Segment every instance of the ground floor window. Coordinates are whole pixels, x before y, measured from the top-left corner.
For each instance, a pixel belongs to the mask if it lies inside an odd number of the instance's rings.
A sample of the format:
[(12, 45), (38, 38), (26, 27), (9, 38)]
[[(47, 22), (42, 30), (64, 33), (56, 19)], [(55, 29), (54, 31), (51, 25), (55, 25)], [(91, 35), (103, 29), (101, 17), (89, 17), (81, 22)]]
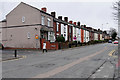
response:
[(54, 32), (48, 32), (48, 40), (50, 40), (50, 42), (55, 42), (55, 36)]

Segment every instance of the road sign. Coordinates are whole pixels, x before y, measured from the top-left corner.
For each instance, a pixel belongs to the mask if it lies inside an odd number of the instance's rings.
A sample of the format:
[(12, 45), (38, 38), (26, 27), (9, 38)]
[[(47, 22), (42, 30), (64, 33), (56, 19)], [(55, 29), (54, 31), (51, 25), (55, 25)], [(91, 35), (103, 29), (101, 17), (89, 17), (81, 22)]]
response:
[(38, 35), (35, 35), (35, 39), (38, 39)]

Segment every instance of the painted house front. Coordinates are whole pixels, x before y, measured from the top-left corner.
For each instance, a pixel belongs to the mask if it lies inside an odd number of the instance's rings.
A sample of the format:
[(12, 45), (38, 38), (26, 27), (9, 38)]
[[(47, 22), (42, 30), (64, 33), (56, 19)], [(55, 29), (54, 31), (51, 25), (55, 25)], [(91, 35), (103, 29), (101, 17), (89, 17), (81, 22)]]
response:
[(97, 29), (93, 29), (94, 31), (94, 40), (98, 40), (98, 33)]
[(76, 33), (76, 28), (77, 27), (73, 26), (73, 41), (76, 41), (77, 40)]
[(86, 43), (89, 42), (89, 32), (90, 31), (86, 30)]
[(46, 13), (46, 8), (42, 8), (42, 10), (40, 10), (25, 3), (21, 2), (18, 6), (11, 11), (6, 17), (6, 22), (7, 20), (6, 27), (7, 31), (6, 36), (2, 36), (7, 38), (6, 42), (4, 40), (3, 43), (5, 42), (6, 44), (4, 44), (5, 47), (9, 47), (22, 48), (41, 48), (41, 45), (40, 40), (43, 38), (47, 40), (49, 40), (53, 42), (56, 40), (54, 40), (55, 36), (54, 38), (53, 27), (53, 18), (50, 14)]
[(81, 42), (81, 29), (79, 28), (77, 28), (77, 42)]
[(100, 35), (100, 40), (103, 40), (102, 33)]
[(95, 31), (94, 36), (94, 40), (98, 40), (98, 35)]
[[(6, 44), (7, 38), (7, 33), (6, 35), (7, 31), (6, 24), (6, 20), (4, 20), (0, 22), (0, 43), (7, 45)], [(3, 44), (3, 46), (4, 46), (4, 45)]]
[(66, 42), (68, 39), (68, 25), (62, 24), (61, 25), (61, 36), (62, 34), (65, 39)]
[(86, 30), (84, 28), (84, 41), (82, 42), (86, 42)]
[(72, 21), (69, 21), (70, 24), (68, 24), (68, 41), (71, 41), (69, 42), (73, 41), (73, 28)]

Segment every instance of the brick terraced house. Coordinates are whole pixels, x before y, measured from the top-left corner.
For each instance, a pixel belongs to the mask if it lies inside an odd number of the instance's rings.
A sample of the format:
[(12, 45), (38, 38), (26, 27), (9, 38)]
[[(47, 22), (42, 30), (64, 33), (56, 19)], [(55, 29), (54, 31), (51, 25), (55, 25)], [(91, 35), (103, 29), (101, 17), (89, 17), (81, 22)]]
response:
[(81, 25), (79, 21), (77, 22), (73, 22), (71, 19), (69, 22), (68, 17), (64, 17), (64, 19), (61, 18), (63, 18), (62, 16), (58, 16), (58, 18), (56, 18), (56, 12), (51, 12), (51, 14), (47, 13), (47, 8), (45, 7), (41, 8), (41, 10), (30, 5), (25, 3), (21, 2), (18, 6), (14, 8), (11, 12), (6, 15), (6, 19), (0, 22), (0, 35), (1, 39), (0, 40), (4, 47), (17, 48), (38, 48), (42, 49), (42, 45), (45, 40), (47, 43), (47, 49), (58, 49), (58, 45), (56, 41), (56, 38), (59, 36), (63, 36), (65, 39), (65, 41), (72, 42), (72, 41), (76, 41), (82, 43), (86, 43), (90, 41), (96, 40), (100, 40), (109, 39), (109, 35), (99, 29), (93, 29), (92, 27), (88, 27), (85, 25)]

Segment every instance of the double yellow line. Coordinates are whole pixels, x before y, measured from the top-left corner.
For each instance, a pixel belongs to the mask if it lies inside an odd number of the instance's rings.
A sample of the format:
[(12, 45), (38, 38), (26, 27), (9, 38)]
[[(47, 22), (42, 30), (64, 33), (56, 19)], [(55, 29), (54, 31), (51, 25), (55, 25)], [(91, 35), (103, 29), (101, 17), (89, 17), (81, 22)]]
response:
[(112, 54), (116, 51), (114, 50), (113, 50), (107, 55), (112, 56), (114, 55)]
[(5, 60), (0, 60), (0, 62), (5, 62), (18, 60), (26, 58), (26, 56), (22, 56), (18, 58), (13, 58)]

